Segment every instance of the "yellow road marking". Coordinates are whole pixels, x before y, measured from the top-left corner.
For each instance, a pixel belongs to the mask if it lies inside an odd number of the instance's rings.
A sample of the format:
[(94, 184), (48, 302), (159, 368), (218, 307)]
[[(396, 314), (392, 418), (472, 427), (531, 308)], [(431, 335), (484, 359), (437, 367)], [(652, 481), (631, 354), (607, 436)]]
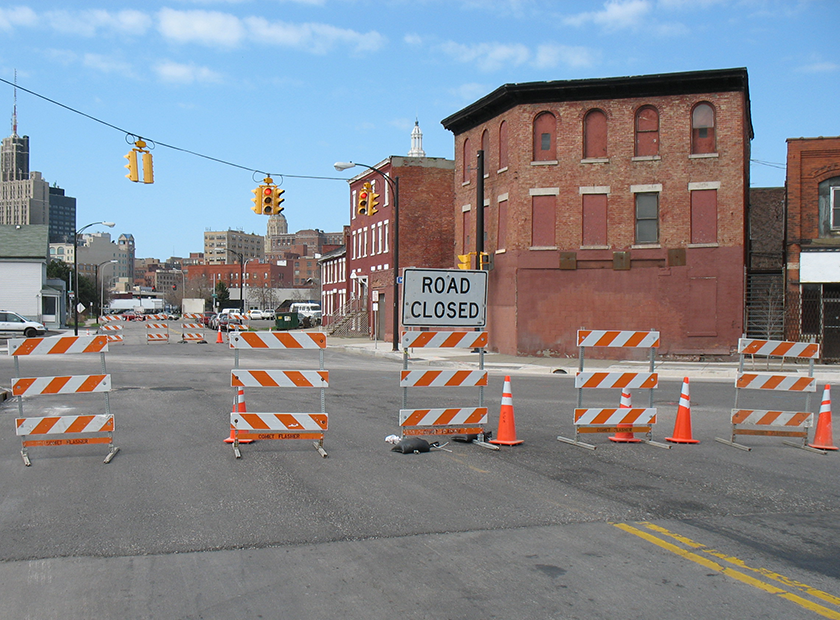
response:
[[(727, 576), (740, 582), (792, 602), (824, 617), (836, 620), (840, 620), (840, 613), (777, 587), (766, 583), (737, 570), (725, 566), (691, 551), (686, 550), (649, 533), (627, 524), (619, 523), (613, 523), (614, 526), (686, 559)], [(692, 548), (701, 548), (704, 546), (692, 541)], [(667, 534), (676, 539), (676, 535)]]
[(664, 528), (648, 522), (641, 522), (646, 528), (670, 537), (690, 547), (697, 548), (710, 555), (740, 568), (754, 572), (790, 587), (796, 588), (814, 597), (840, 607), (840, 598), (807, 585), (785, 576), (763, 568), (756, 568), (748, 566), (744, 561), (709, 548), (704, 545), (687, 538), (671, 532)]

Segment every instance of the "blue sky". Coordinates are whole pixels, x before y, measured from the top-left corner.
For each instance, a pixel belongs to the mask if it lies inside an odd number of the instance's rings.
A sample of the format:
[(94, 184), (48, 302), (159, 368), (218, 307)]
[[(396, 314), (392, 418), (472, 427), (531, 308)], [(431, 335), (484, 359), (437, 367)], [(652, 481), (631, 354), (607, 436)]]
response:
[[(133, 233), (139, 257), (169, 258), (203, 250), (203, 231), (233, 228), (265, 235), (266, 218), (250, 211), (253, 190), (267, 170), (286, 190), (285, 213), (291, 231), (309, 228), (337, 231), (349, 220), (349, 192), (345, 181), (353, 172), (336, 173), (332, 164), (343, 159), (373, 164), (390, 155), (406, 155), (415, 118), (419, 120), (427, 156), (453, 158), (453, 137), (439, 122), (504, 83), (620, 76), (737, 67), (749, 69), (754, 135), (751, 169), (752, 186), (782, 186), (787, 137), (840, 136), (840, 39), (837, 35), (840, 1), (611, 0), (606, 2), (523, 0), (167, 0), (132, 4), (63, 1), (10, 5), (0, 10), (0, 77), (12, 82), (16, 69), (18, 85), (146, 139), (180, 149), (154, 148), (155, 184), (135, 184), (125, 178), (126, 134), (18, 90), (17, 102), (18, 134), (31, 136), (31, 167), (78, 199), (77, 226), (100, 220), (116, 221), (112, 234)], [(14, 89), (0, 82), (0, 108), (9, 122), (0, 134), (10, 135)], [(190, 151), (235, 164), (227, 165), (183, 152)]]

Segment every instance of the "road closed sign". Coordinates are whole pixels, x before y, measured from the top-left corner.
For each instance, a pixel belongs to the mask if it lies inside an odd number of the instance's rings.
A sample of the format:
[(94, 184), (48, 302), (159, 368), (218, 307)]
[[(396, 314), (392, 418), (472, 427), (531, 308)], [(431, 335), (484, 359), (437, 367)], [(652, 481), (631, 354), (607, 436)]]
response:
[(403, 301), (403, 326), (465, 327), (484, 327), (486, 323), (487, 291), (487, 271), (478, 271), (406, 268), (404, 272)]

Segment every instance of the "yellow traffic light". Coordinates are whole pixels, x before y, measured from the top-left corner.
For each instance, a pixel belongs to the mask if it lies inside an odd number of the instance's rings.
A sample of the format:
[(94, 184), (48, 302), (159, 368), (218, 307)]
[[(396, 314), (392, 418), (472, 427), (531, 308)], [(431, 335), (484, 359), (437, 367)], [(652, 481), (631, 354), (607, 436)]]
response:
[(152, 154), (149, 152), (142, 152), (143, 176), (143, 183), (150, 184), (154, 182), (153, 175), (153, 171)]
[(273, 207), (273, 190), (271, 186), (262, 186), (261, 209), (261, 213), (265, 215), (271, 215)]
[(369, 197), (372, 191), (372, 187), (370, 183), (364, 183), (362, 188), (359, 193), (358, 198), (358, 212), (361, 216), (367, 214), (368, 205)]
[(271, 214), (274, 215), (280, 214), (284, 209), (281, 205), (284, 200), (282, 196), (285, 190), (275, 186), (272, 192), (272, 209)]
[(257, 214), (262, 214), (262, 205), (263, 187), (265, 187), (261, 185), (254, 189), (250, 191), (255, 194), (251, 201), (255, 204), (251, 209)]
[(368, 198), (367, 215), (370, 216), (374, 215), (378, 210), (375, 208), (378, 204), (378, 200), (379, 194), (373, 193), (372, 188)]
[(472, 267), (472, 262), (471, 258), (475, 253), (471, 252), (463, 255), (458, 255), (459, 262), (458, 267), (459, 269), (470, 270)]
[(124, 156), (128, 161), (127, 165), (123, 166), (130, 172), (126, 176), (131, 182), (139, 182), (137, 151), (132, 149), (128, 154)]

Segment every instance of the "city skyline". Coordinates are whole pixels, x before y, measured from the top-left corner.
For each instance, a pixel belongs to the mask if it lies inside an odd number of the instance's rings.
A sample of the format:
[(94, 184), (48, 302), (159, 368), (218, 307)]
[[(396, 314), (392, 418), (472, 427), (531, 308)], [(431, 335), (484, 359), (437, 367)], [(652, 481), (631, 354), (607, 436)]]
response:
[[(349, 160), (371, 164), (409, 152), (411, 127), (419, 120), (427, 156), (453, 158), (453, 137), (439, 122), (506, 83), (611, 77), (737, 67), (748, 68), (753, 124), (751, 186), (783, 186), (786, 138), (840, 134), (840, 121), (835, 117), (839, 50), (831, 26), (840, 10), (833, 2), (633, 0), (557, 3), (523, 0), (482, 5), (472, 2), (374, 3), (321, 0), (274, 2), (176, 1), (147, 3), (141, 11), (83, 2), (43, 3), (0, 9), (0, 78), (26, 89), (102, 121), (97, 122), (18, 89), (17, 133), (30, 136), (31, 169), (77, 198), (77, 225), (103, 220), (116, 221), (115, 232), (135, 235), (138, 256), (165, 258), (201, 251), (202, 231), (235, 229), (265, 235), (266, 219), (250, 211), (252, 192), (267, 171), (285, 190), (285, 214), (292, 230), (338, 231), (350, 220), (349, 173), (336, 173), (331, 164)], [(104, 123), (141, 135), (153, 146), (155, 184), (132, 183), (123, 175), (131, 138)], [(2, 83), (0, 107), (12, 115), (14, 88)]]

